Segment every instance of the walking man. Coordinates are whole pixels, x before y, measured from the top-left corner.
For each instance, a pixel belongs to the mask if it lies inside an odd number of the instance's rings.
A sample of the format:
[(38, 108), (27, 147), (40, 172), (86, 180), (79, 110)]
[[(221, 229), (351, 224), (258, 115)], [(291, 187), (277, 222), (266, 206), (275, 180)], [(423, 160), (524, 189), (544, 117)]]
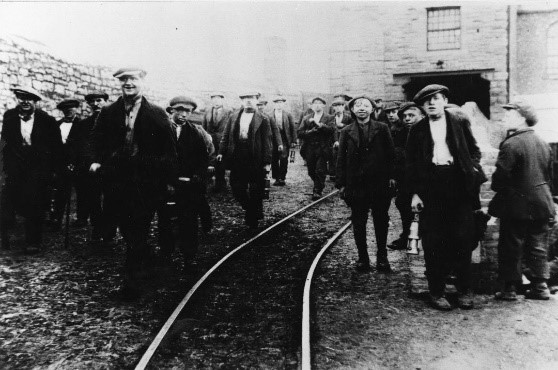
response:
[(445, 297), (445, 283), (447, 275), (452, 271), (456, 274), (456, 287), (458, 294), (458, 307), (470, 310), (474, 305), (473, 296), (470, 288), (471, 272), (471, 255), (476, 243), (473, 213), (474, 205), (478, 203), (478, 187), (487, 180), (480, 165), (481, 153), (473, 136), (468, 118), (459, 108), (447, 108), (449, 89), (442, 85), (428, 85), (417, 93), (413, 101), (423, 108), (427, 116), (411, 128), (407, 142), (406, 157), (407, 184), (412, 195), (412, 212), (421, 212), (420, 225), (426, 264), (426, 272), (430, 294), (430, 303), (439, 310), (448, 310), (453, 309)]
[(358, 260), (355, 268), (360, 271), (369, 271), (370, 265), (366, 237), (366, 225), (370, 209), (373, 219), (377, 245), (376, 258), (376, 267), (378, 272), (387, 273), (391, 272), (386, 249), (389, 220), (388, 212), (391, 201), (390, 189), (395, 185), (393, 177), (394, 146), (387, 124), (371, 120), (374, 103), (368, 96), (356, 96), (348, 105), (352, 113), (353, 121), (346, 127), (342, 129), (340, 134), (336, 176), (336, 187), (340, 189), (341, 196), (351, 209), (351, 217), (358, 254)]
[(283, 96), (278, 96), (274, 98), (275, 108), (270, 118), (272, 128), (274, 127), (277, 131), (282, 144), (273, 151), (272, 166), (272, 176), (275, 180), (274, 185), (279, 186), (286, 186), (286, 181), (285, 181), (288, 168), (289, 152), (291, 147), (295, 142), (296, 138), (295, 131), (295, 127), (292, 115), (284, 110), (284, 107), (286, 100)]

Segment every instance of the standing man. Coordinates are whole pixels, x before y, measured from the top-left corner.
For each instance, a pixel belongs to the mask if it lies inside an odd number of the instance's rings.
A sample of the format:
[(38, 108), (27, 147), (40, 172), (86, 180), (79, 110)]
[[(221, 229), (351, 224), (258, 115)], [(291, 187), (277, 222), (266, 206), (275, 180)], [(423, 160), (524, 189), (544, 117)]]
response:
[(80, 132), (83, 131), (80, 127), (80, 119), (77, 112), (80, 106), (80, 102), (75, 99), (65, 99), (58, 104), (56, 108), (63, 112), (64, 117), (57, 122), (60, 129), (63, 146), (63, 166), (59, 170), (56, 175), (54, 198), (54, 208), (51, 218), (51, 229), (57, 231), (61, 229), (62, 220), (67, 204), (70, 200), (72, 188), (75, 188), (77, 200), (77, 220), (71, 225), (77, 227), (83, 227), (87, 225), (87, 217), (84, 186), (88, 184), (77, 181), (77, 174), (79, 162), (82, 158), (81, 151), (85, 143)]
[(369, 209), (372, 214), (377, 243), (376, 266), (378, 272), (387, 273), (392, 272), (388, 261), (386, 248), (389, 220), (388, 212), (391, 201), (390, 188), (394, 187), (393, 172), (394, 146), (387, 124), (371, 120), (374, 102), (366, 96), (357, 96), (348, 103), (354, 120), (348, 126), (341, 130), (337, 166), (336, 187), (340, 189), (341, 195), (351, 209), (354, 234), (359, 257), (356, 266), (359, 271), (369, 271), (370, 265), (366, 237), (366, 226)]
[[(197, 107), (196, 103), (193, 99), (183, 96), (177, 96), (170, 101), (167, 111), (172, 117), (173, 129), (177, 141), (178, 163), (178, 175), (174, 182), (176, 206), (178, 215), (179, 243), (186, 267), (191, 262), (198, 250), (198, 216), (205, 200), (205, 181), (209, 159), (209, 155), (203, 135), (188, 119)], [(161, 250), (164, 258), (169, 260), (174, 249), (175, 243), (172, 228), (170, 208), (164, 205), (159, 210), (159, 237)]]
[(532, 127), (538, 122), (534, 107), (519, 101), (504, 105), (505, 113), (503, 121), (507, 129), (514, 131), (501, 143), (495, 171), (492, 177), (492, 189), (497, 192), (494, 200), (499, 199), (503, 206), (500, 213), (493, 215), (500, 218), (500, 235), (498, 249), (499, 278), (504, 284), (504, 289), (496, 295), (497, 299), (516, 300), (516, 286), (522, 282), (522, 265), (524, 260), (529, 269), (532, 289), (526, 293), (526, 298), (542, 300), (547, 300), (551, 297), (546, 283), (550, 276), (548, 260), (548, 239), (549, 221), (554, 217), (555, 211), (549, 184), (551, 180), (552, 156), (550, 146), (534, 132)]
[[(218, 153), (224, 130), (229, 118), (231, 111), (223, 107), (224, 93), (214, 93), (210, 96), (212, 105), (211, 109), (207, 110), (203, 118), (202, 128), (211, 135), (213, 144), (215, 147), (215, 152)], [(214, 192), (220, 192), (224, 190), (226, 186), (225, 173), (225, 169), (223, 163), (216, 162), (215, 165), (215, 183)]]
[[(258, 112), (267, 118), (270, 122), (272, 137), (272, 153), (283, 153), (283, 145), (281, 136), (277, 125), (271, 125), (271, 116), (267, 114), (264, 110), (268, 103), (266, 99), (260, 96), (258, 100), (257, 106)], [(271, 162), (273, 163), (273, 158)], [(272, 166), (273, 169), (273, 164)]]
[(117, 214), (118, 224), (127, 248), (123, 291), (124, 297), (131, 298), (138, 296), (138, 278), (145, 274), (147, 268), (151, 268), (148, 258), (147, 238), (152, 217), (168, 193), (175, 191), (170, 185), (175, 181), (177, 160), (176, 143), (166, 112), (161, 108), (150, 103), (142, 94), (142, 89), (146, 72), (138, 68), (121, 68), (113, 76), (120, 80), (123, 95), (115, 102), (103, 108), (100, 113), (91, 135), (91, 162), (90, 171), (94, 173), (100, 171), (108, 186), (111, 201)]
[(400, 214), (402, 225), (402, 231), (398, 239), (391, 243), (388, 247), (394, 250), (403, 250), (407, 248), (408, 235), (413, 216), (411, 206), (412, 194), (409, 194), (408, 187), (406, 184), (405, 165), (405, 151), (410, 127), (425, 117), (421, 109), (414, 102), (408, 102), (400, 106), (397, 113), (398, 119), (394, 121), (390, 110), (386, 106), (386, 113), (391, 125), (390, 129), (395, 148), (395, 155), (394, 174), (397, 190), (396, 195), (395, 204)]
[(39, 252), (42, 248), (42, 229), (46, 207), (48, 200), (48, 185), (57, 169), (61, 164), (62, 141), (60, 132), (54, 118), (37, 108), (37, 102), (41, 100), (40, 94), (32, 88), (13, 88), (18, 104), (16, 108), (6, 111), (3, 118), (2, 140), (5, 144), (3, 151), (3, 163), (5, 176), (0, 203), (0, 234), (3, 249), (10, 249), (9, 230), (14, 224), (16, 213), (24, 217), (25, 239), (24, 252), (29, 253)]
[(428, 85), (416, 94), (413, 101), (423, 108), (428, 116), (410, 128), (406, 152), (407, 173), (409, 190), (413, 195), (411, 204), (413, 212), (421, 211), (420, 228), (425, 256), (426, 270), (430, 294), (430, 303), (439, 310), (449, 310), (453, 308), (445, 298), (445, 283), (447, 275), (452, 271), (456, 274), (456, 288), (458, 292), (458, 307), (470, 310), (474, 305), (473, 296), (470, 288), (471, 272), (471, 255), (476, 243), (473, 214), (474, 206), (479, 201), (478, 187), (487, 180), (480, 165), (481, 154), (471, 130), (470, 123), (464, 112), (457, 108), (447, 108), (449, 89), (442, 85)]
[(340, 131), (349, 124), (350, 119), (350, 114), (346, 112), (346, 102), (344, 94), (339, 94), (334, 100), (332, 104), (334, 114), (333, 117), (333, 122), (335, 127), (335, 131), (334, 142), (332, 148), (331, 158), (328, 165), (330, 179), (335, 181), (336, 175), (336, 166), (338, 154)]
[(296, 139), (295, 128), (292, 115), (284, 110), (286, 99), (282, 96), (278, 95), (273, 101), (275, 105), (275, 108), (271, 117), (271, 126), (276, 129), (278, 133), (277, 135), (280, 139), (282, 144), (276, 148), (278, 149), (273, 151), (272, 166), (272, 177), (276, 180), (273, 185), (280, 186), (285, 186), (286, 182), (285, 181), (288, 167), (289, 153), (291, 145), (293, 145)]
[(259, 219), (263, 219), (263, 200), (266, 175), (269, 171), (272, 158), (272, 137), (269, 119), (256, 111), (259, 93), (253, 92), (248, 92), (239, 96), (242, 101), (242, 108), (230, 116), (219, 149), (218, 161), (224, 161), (231, 172), (230, 179), (233, 195), (245, 211), (245, 223), (251, 228), (257, 228)]
[(312, 199), (315, 200), (319, 199), (322, 195), (323, 190), (325, 186), (325, 179), (327, 171), (327, 163), (331, 145), (334, 141), (335, 129), (333, 125), (333, 117), (325, 113), (324, 110), (326, 103), (325, 99), (321, 97), (315, 97), (312, 101), (312, 105), (313, 113), (305, 116), (299, 129), (299, 137), (304, 140), (306, 160), (307, 162), (308, 173), (314, 183)]

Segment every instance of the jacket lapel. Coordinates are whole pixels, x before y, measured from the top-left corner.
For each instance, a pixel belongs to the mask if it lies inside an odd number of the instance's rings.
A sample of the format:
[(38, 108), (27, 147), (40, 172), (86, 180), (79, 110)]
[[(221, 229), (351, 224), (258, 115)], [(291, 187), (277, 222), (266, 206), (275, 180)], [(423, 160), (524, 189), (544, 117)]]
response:
[(349, 137), (356, 143), (356, 147), (359, 148), (360, 146), (360, 139), (358, 122), (356, 121), (354, 121), (352, 125), (351, 129), (349, 132)]

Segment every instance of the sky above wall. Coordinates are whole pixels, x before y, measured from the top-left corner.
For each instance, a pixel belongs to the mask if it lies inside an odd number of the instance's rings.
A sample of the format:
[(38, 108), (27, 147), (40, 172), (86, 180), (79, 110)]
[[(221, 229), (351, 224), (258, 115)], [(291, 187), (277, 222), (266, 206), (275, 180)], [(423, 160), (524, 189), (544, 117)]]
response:
[[(114, 68), (125, 65), (139, 65), (148, 70), (151, 84), (159, 85), (180, 82), (186, 84), (193, 90), (207, 90), (259, 86), (265, 79), (263, 61), (266, 49), (265, 37), (278, 36), (286, 40), (288, 50), (285, 59), (289, 73), (289, 83), (294, 91), (328, 91), (328, 35), (332, 17), (339, 4), (332, 3), (264, 2), (188, 2), (99, 2), (77, 3), (73, 2), (15, 3), (0, 2), (0, 35), (17, 35), (45, 44), (47, 49), (56, 56), (72, 62), (109, 66)], [(223, 80), (227, 86), (219, 86)]]

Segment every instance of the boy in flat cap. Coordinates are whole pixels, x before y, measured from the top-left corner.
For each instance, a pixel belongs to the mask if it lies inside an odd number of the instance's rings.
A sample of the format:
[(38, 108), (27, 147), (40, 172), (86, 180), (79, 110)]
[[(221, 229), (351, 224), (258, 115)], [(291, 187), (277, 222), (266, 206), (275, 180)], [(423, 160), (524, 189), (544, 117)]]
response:
[[(212, 108), (207, 110), (206, 110), (202, 123), (203, 129), (211, 135), (213, 144), (215, 148), (215, 152), (219, 153), (219, 147), (225, 127), (232, 110), (223, 107), (224, 93), (217, 92), (210, 95)], [(223, 163), (219, 162), (215, 162), (215, 184), (214, 191), (219, 192), (225, 189), (226, 185), (225, 174), (225, 169)]]
[(340, 189), (341, 195), (350, 208), (355, 240), (358, 252), (357, 271), (369, 271), (370, 265), (366, 237), (366, 225), (369, 211), (371, 210), (375, 229), (377, 249), (376, 256), (376, 267), (378, 272), (387, 273), (391, 272), (386, 249), (389, 220), (388, 212), (391, 201), (391, 189), (394, 185), (393, 174), (394, 148), (388, 126), (384, 123), (372, 120), (371, 116), (374, 104), (370, 98), (364, 95), (353, 98), (349, 104), (353, 120), (349, 125), (341, 130), (337, 166), (336, 187)]
[(24, 217), (25, 239), (24, 252), (34, 253), (42, 250), (42, 229), (44, 217), (48, 202), (48, 185), (61, 162), (62, 142), (60, 131), (54, 118), (37, 108), (37, 102), (42, 99), (38, 92), (30, 88), (13, 88), (18, 104), (16, 108), (6, 111), (3, 118), (2, 140), (6, 143), (3, 149), (3, 162), (5, 177), (0, 202), (0, 234), (3, 249), (10, 249), (9, 234), (9, 229), (14, 225), (16, 213)]
[(312, 105), (313, 113), (305, 116), (299, 129), (298, 135), (304, 142), (308, 173), (314, 183), (313, 190), (312, 199), (316, 200), (320, 198), (324, 189), (327, 170), (327, 162), (330, 156), (330, 149), (332, 144), (335, 140), (335, 129), (333, 125), (333, 117), (325, 113), (324, 109), (326, 102), (324, 98), (320, 97), (315, 97), (312, 101)]
[(497, 193), (493, 199), (501, 202), (501, 210), (492, 215), (500, 218), (500, 234), (498, 248), (499, 279), (505, 284), (503, 290), (496, 295), (497, 299), (516, 300), (516, 289), (522, 280), (522, 264), (524, 260), (530, 272), (531, 290), (526, 293), (526, 298), (547, 300), (551, 297), (546, 283), (550, 276), (549, 265), (547, 261), (549, 221), (555, 216), (555, 210), (550, 189), (552, 161), (551, 147), (533, 131), (533, 126), (538, 122), (534, 108), (525, 102), (518, 101), (504, 105), (505, 113), (503, 123), (512, 132), (501, 144), (491, 186)]
[(449, 89), (442, 85), (428, 85), (417, 93), (413, 99), (415, 103), (423, 108), (428, 116), (410, 128), (406, 152), (406, 166), (407, 184), (412, 195), (411, 205), (414, 212), (421, 211), (420, 222), (420, 233), (422, 238), (430, 296), (430, 303), (439, 310), (452, 310), (451, 306), (445, 297), (445, 283), (447, 275), (452, 271), (456, 274), (456, 288), (458, 292), (458, 307), (465, 309), (472, 309), (474, 304), (471, 288), (471, 255), (476, 243), (473, 211), (479, 206), (479, 186), (487, 180), (480, 165), (481, 154), (471, 130), (471, 125), (465, 113), (458, 108), (447, 108)]
[(221, 141), (217, 161), (224, 161), (227, 168), (231, 168), (230, 182), (234, 197), (241, 205), (245, 212), (245, 223), (251, 228), (258, 228), (258, 220), (263, 219), (263, 202), (265, 182), (265, 176), (269, 172), (272, 158), (272, 135), (269, 119), (256, 110), (259, 96), (258, 92), (248, 92), (239, 96), (244, 107), (230, 116)]
[(286, 185), (286, 181), (285, 181), (288, 169), (288, 159), (290, 147), (293, 145), (296, 139), (295, 128), (292, 115), (284, 110), (284, 107), (286, 100), (283, 96), (278, 96), (273, 99), (275, 106), (270, 118), (272, 128), (277, 132), (277, 141), (281, 140), (281, 144), (274, 147), (272, 163), (272, 177), (276, 180), (273, 185), (282, 186)]
[(172, 185), (176, 179), (177, 160), (176, 143), (167, 114), (163, 109), (149, 102), (142, 94), (145, 72), (138, 68), (121, 68), (114, 75), (121, 83), (122, 95), (116, 102), (104, 107), (99, 114), (91, 135), (90, 156), (90, 171), (95, 173), (99, 170), (110, 194), (110, 201), (114, 203), (114, 209), (117, 213), (118, 225), (127, 247), (123, 292), (125, 298), (135, 298), (139, 293), (137, 280), (151, 268), (147, 240), (150, 224), (154, 214), (168, 193), (173, 191)]

